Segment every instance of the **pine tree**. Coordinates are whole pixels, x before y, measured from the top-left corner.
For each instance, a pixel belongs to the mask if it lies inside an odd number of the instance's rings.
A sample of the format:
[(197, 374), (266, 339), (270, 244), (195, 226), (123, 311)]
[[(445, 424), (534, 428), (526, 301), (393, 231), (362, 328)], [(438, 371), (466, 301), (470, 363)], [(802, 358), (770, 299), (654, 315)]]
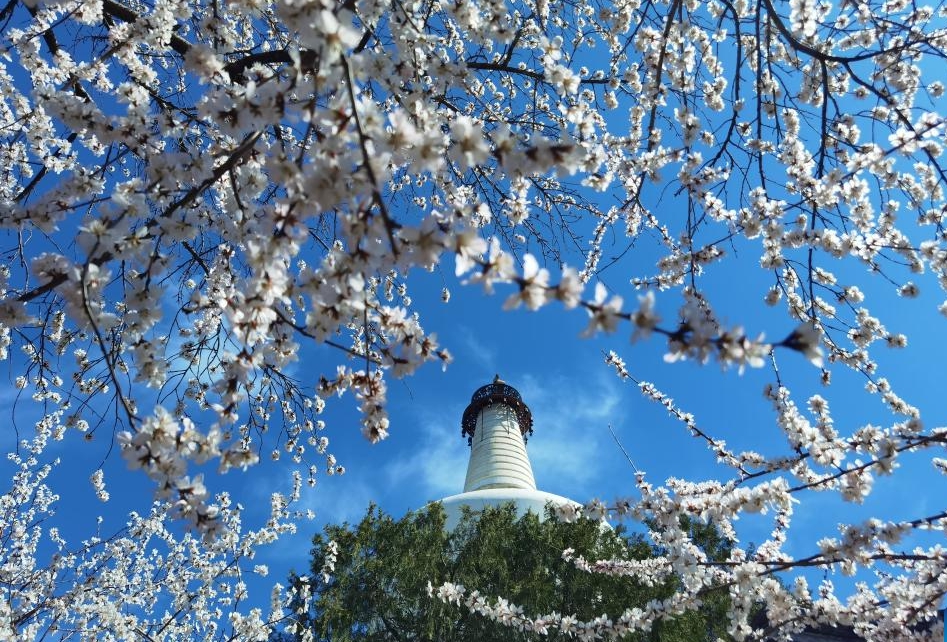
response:
[[(562, 558), (564, 549), (573, 548), (587, 559), (646, 559), (656, 554), (640, 534), (614, 530), (589, 519), (568, 523), (550, 519), (542, 521), (532, 512), (518, 518), (512, 504), (475, 513), (466, 512), (454, 531), (445, 531), (445, 514), (438, 503), (396, 520), (373, 505), (358, 524), (329, 525), (312, 539), (311, 577), (304, 580), (315, 587), (310, 609), (297, 619), (294, 639), (311, 639), (328, 642), (434, 641), (509, 642), (538, 639), (534, 633), (518, 631), (429, 597), (429, 581), (434, 587), (445, 581), (478, 589), (485, 599), (500, 595), (531, 613), (558, 613), (586, 620), (670, 596), (676, 588), (673, 583), (650, 587), (628, 579), (579, 570), (575, 564)], [(649, 635), (629, 635), (628, 640), (671, 642), (714, 640), (725, 635), (726, 591), (721, 589), (707, 595), (702, 609), (660, 623)], [(727, 544), (714, 530), (694, 525), (690, 530), (712, 558), (719, 559), (727, 554)], [(336, 550), (333, 572), (320, 582), (326, 558)], [(552, 629), (544, 639), (559, 640), (573, 639)], [(295, 576), (292, 580), (298, 587), (303, 579)]]

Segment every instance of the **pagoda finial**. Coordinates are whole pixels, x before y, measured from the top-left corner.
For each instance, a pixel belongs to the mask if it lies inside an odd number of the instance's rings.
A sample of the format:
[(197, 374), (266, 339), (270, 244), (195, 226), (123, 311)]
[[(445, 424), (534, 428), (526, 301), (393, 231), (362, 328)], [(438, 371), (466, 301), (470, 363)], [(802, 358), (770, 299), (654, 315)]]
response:
[(519, 392), (500, 378), (497, 374), (492, 382), (477, 389), (473, 394), (470, 403), (464, 412), (462, 419), (462, 434), (468, 437), (468, 444), (473, 437), (476, 427), (477, 417), (482, 409), (493, 404), (504, 404), (514, 411), (520, 431), (524, 438), (533, 433), (531, 412), (529, 408), (523, 401)]

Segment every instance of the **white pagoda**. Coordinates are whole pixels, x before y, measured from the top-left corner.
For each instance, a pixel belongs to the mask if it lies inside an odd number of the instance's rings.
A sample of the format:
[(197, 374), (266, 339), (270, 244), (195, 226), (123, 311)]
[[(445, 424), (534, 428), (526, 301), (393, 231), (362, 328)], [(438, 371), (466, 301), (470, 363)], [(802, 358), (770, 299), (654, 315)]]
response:
[(546, 505), (576, 504), (572, 500), (537, 489), (526, 447), (527, 436), (532, 434), (532, 415), (517, 390), (503, 381), (497, 375), (492, 383), (484, 386), (475, 391), (462, 417), (462, 435), (467, 437), (471, 450), (463, 492), (440, 500), (447, 516), (446, 529), (454, 529), (461, 517), (461, 507), (466, 506), (475, 512), (481, 511), (486, 507), (514, 503), (519, 517), (530, 511), (544, 519)]

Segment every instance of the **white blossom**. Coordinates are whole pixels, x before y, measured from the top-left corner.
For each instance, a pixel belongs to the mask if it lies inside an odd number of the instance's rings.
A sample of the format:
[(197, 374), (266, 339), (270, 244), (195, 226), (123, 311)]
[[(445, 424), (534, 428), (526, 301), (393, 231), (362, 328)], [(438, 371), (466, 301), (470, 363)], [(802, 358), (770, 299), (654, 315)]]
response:
[[(656, 582), (675, 577), (675, 591), (660, 601), (580, 622), (573, 614), (528, 614), (509, 600), (441, 582), (431, 589), (449, 603), (522, 630), (598, 639), (641, 632), (697, 606), (706, 587), (726, 584), (732, 602), (726, 627), (735, 639), (757, 636), (748, 615), (761, 603), (778, 636), (809, 626), (851, 624), (863, 639), (906, 640), (947, 593), (945, 553), (937, 546), (894, 547), (922, 530), (943, 531), (942, 513), (845, 525), (820, 542), (790, 542), (794, 505), (822, 492), (867, 505), (879, 476), (900, 479), (910, 459), (927, 457), (939, 472), (944, 434), (890, 378), (878, 346), (918, 350), (894, 308), (921, 315), (933, 290), (947, 290), (943, 10), (896, 0), (877, 3), (620, 2), (602, 6), (546, 0), (389, 3), (316, 0), (237, 0), (230, 2), (26, 1), (4, 5), (0, 50), (0, 341), (17, 427), (30, 425), (31, 437), (10, 447), (10, 488), (0, 495), (1, 585), (0, 638), (33, 639), (72, 629), (95, 639), (268, 639), (289, 619), (290, 589), (275, 587), (267, 609), (250, 605), (243, 573), (265, 573), (254, 552), (294, 529), (301, 482), (345, 472), (324, 435), (332, 397), (353, 397), (364, 437), (373, 444), (397, 433), (399, 422), (388, 414), (390, 377), (407, 377), (430, 362), (446, 366), (454, 357), (433, 331), (446, 320), (421, 317), (427, 300), (446, 302), (464, 284), (500, 294), (498, 307), (586, 311), (585, 337), (626, 328), (636, 344), (628, 362), (608, 351), (604, 361), (708, 450), (720, 479), (652, 481), (636, 473), (638, 499), (559, 508), (563, 520), (608, 514), (645, 521), (663, 554), (652, 563), (620, 565), (570, 554), (577, 568)], [(771, 378), (764, 394), (775, 415), (755, 420), (750, 438), (775, 432), (779, 442), (736, 449), (651, 383), (631, 376), (655, 367), (646, 345), (666, 341), (663, 369), (710, 363)], [(59, 469), (112, 508), (120, 483), (108, 459), (81, 470), (73, 441), (117, 446), (128, 475), (143, 475), (154, 491), (119, 531), (66, 542), (57, 523), (54, 457), (72, 458)], [(293, 469), (293, 491), (274, 492), (265, 526), (250, 530), (213, 472), (239, 475), (260, 463), (260, 452), (273, 467)], [(886, 420), (837, 420), (826, 397), (789, 393), (797, 376), (832, 392), (851, 370)], [(710, 565), (679, 525), (681, 514), (713, 524), (735, 544), (729, 560)], [(846, 597), (830, 582), (776, 581), (812, 566), (848, 574), (878, 573)], [(737, 546), (741, 516), (772, 521), (771, 534), (750, 553)], [(782, 356), (798, 351), (819, 370), (798, 374)], [(734, 301), (764, 302), (766, 315)], [(319, 577), (325, 582), (335, 569), (329, 556)]]

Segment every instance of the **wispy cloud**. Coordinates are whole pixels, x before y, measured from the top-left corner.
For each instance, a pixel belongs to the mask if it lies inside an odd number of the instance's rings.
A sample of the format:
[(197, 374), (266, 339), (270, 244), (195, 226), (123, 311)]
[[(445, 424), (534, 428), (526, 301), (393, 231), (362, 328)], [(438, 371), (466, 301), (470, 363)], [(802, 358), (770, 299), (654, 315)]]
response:
[(327, 522), (339, 523), (346, 521), (351, 523), (359, 521), (363, 517), (368, 506), (373, 500), (377, 500), (378, 493), (377, 484), (373, 485), (362, 479), (347, 475), (337, 479), (328, 479), (322, 478), (318, 487), (305, 493), (301, 499), (303, 508), (313, 510), (316, 514), (316, 521), (320, 523)]
[(621, 425), (624, 414), (618, 409), (627, 394), (614, 379), (603, 374), (588, 375), (579, 373), (570, 376), (556, 375), (540, 379), (528, 375), (517, 387), (533, 413), (535, 434), (527, 445), (538, 487), (542, 490), (567, 494), (579, 501), (601, 492), (603, 477), (614, 477), (614, 467), (600, 465), (604, 457), (612, 461), (621, 455), (608, 430), (609, 423), (616, 429)]
[(459, 334), (461, 341), (460, 347), (463, 351), (464, 360), (468, 363), (474, 364), (488, 374), (496, 373), (498, 370), (498, 362), (496, 350), (488, 347), (482, 339), (477, 337), (471, 328), (463, 326), (459, 328)]
[(429, 415), (422, 418), (420, 426), (420, 437), (410, 456), (400, 458), (388, 464), (385, 469), (385, 476), (393, 486), (416, 486), (410, 494), (432, 500), (458, 493), (462, 491), (469, 454), (469, 450), (464, 441), (450, 427), (459, 426), (460, 414), (458, 409), (456, 416), (449, 416), (447, 412)]

